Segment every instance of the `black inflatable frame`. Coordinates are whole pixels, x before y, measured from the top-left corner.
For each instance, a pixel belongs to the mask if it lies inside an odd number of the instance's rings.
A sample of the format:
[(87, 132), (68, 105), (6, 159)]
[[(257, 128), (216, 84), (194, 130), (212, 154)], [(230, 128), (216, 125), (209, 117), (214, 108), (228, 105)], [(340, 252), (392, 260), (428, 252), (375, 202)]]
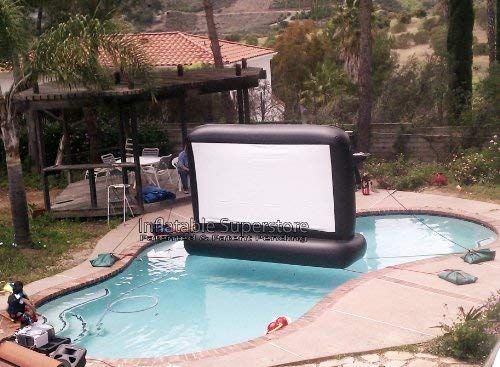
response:
[[(360, 234), (355, 233), (355, 189), (353, 161), (349, 138), (343, 130), (332, 127), (313, 125), (268, 124), (264, 125), (212, 125), (199, 126), (188, 136), (187, 151), (190, 166), (192, 201), (194, 220), (198, 227), (184, 242), (187, 253), (197, 255), (312, 266), (334, 268), (345, 268), (363, 256), (366, 250), (366, 239)], [(192, 143), (270, 144), (317, 145), (329, 145), (332, 165), (332, 175), (335, 223), (335, 232), (325, 232), (314, 230), (308, 230), (299, 234), (291, 233), (245, 233), (244, 237), (239, 237), (240, 232), (228, 233), (224, 231), (219, 223), (209, 223), (210, 227), (199, 218), (198, 196), (195, 160), (192, 149)], [(302, 235), (307, 241), (300, 242), (289, 238)], [(239, 223), (233, 223), (232, 228), (238, 228)], [(263, 234), (267, 240), (262, 240)]]

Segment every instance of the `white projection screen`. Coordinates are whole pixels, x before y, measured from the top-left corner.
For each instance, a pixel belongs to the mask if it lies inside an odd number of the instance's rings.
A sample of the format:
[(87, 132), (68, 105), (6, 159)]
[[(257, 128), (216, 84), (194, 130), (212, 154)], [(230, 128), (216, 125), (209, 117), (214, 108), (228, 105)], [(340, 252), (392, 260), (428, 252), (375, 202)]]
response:
[(251, 144), (207, 142), (193, 142), (191, 146), (196, 172), (196, 180), (198, 199), (198, 221), (217, 222), (225, 218), (232, 222), (292, 222), (305, 222), (310, 230), (326, 232), (335, 232), (335, 217), (332, 172), (332, 159), (329, 145), (309, 144), (294, 145), (290, 144)]
[(190, 168), (191, 196), (195, 226), (184, 240), (184, 248), (191, 255), (336, 268), (345, 268), (362, 257), (366, 250), (366, 241), (363, 236), (355, 232), (355, 197), (354, 166), (349, 138), (345, 132), (336, 127), (302, 124), (211, 124), (197, 127), (187, 137), (187, 152)]

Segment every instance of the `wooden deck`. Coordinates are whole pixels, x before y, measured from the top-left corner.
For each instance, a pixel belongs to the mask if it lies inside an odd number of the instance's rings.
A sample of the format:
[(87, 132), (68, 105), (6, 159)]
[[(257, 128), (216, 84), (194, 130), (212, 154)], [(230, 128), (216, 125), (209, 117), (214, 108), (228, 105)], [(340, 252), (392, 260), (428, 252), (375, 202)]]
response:
[[(89, 180), (84, 180), (78, 181), (70, 184), (57, 195), (52, 201), (50, 215), (56, 218), (62, 218), (107, 217), (107, 186), (122, 183), (122, 177), (119, 175), (112, 175), (107, 179), (102, 176), (96, 178), (97, 208), (92, 208), (91, 204)], [(172, 168), (171, 172), (173, 184), (169, 182), (168, 175), (159, 177), (161, 187), (166, 190), (175, 193), (177, 197), (174, 201), (185, 200), (190, 200), (190, 196), (178, 191), (177, 186), (178, 175)], [(123, 214), (122, 199), (122, 191), (118, 189), (115, 195), (111, 192), (110, 197), (113, 202), (111, 214), (114, 216), (120, 216)], [(127, 197), (135, 214), (139, 212), (136, 199), (136, 191), (133, 187), (134, 178), (134, 174), (130, 173), (129, 178), (132, 185), (128, 190)], [(151, 212), (166, 208), (173, 203), (170, 201), (162, 201), (156, 203), (144, 204), (145, 212)], [(148, 181), (146, 176), (142, 175), (143, 186), (156, 185)]]

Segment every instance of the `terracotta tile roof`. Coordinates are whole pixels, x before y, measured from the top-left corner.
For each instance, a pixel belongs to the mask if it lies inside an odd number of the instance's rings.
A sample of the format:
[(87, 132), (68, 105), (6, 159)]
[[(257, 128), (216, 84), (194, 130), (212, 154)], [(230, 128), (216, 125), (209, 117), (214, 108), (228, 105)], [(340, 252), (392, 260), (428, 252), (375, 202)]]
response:
[[(131, 33), (126, 35), (126, 37), (137, 41), (140, 46), (143, 47), (147, 58), (152, 65), (156, 67), (168, 67), (175, 66), (179, 64), (187, 65), (198, 64), (214, 64), (214, 63), (209, 37), (179, 32), (159, 32), (157, 33)], [(268, 55), (276, 53), (272, 49), (223, 40), (219, 40), (224, 63), (227, 64), (232, 64), (240, 61), (244, 58), (249, 59), (265, 55)], [(106, 57), (103, 57), (104, 64), (111, 64)], [(0, 72), (5, 71), (9, 71), (10, 69), (3, 69), (0, 65)]]
[[(202, 64), (213, 64), (214, 62), (210, 45), (210, 40), (205, 36), (194, 35), (181, 32), (162, 32), (158, 33), (139, 33), (129, 34), (126, 36), (137, 40), (138, 44), (144, 47), (145, 52), (151, 64), (157, 67), (175, 66), (179, 64), (188, 65), (201, 63)], [(231, 64), (239, 61), (243, 58), (249, 59), (261, 56), (276, 53), (271, 49), (222, 40), (219, 40), (224, 63)]]

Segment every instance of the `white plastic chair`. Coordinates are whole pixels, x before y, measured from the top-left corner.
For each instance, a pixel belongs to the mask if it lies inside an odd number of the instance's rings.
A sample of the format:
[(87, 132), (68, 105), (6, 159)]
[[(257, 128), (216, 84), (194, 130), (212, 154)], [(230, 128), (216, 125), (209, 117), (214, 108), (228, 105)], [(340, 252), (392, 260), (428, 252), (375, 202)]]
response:
[(159, 162), (156, 168), (157, 168), (156, 175), (157, 180), (158, 180), (158, 176), (167, 175), (171, 184), (173, 184), (173, 180), (171, 176), (171, 171), (170, 166), (172, 158), (172, 154), (168, 154), (170, 155), (160, 157), (160, 162)]
[(126, 155), (127, 158), (130, 158), (134, 156), (133, 151), (133, 141), (131, 138), (127, 138), (126, 141), (125, 147)]
[(153, 166), (142, 166), (142, 172), (145, 173), (147, 179), (157, 186), (157, 187), (161, 187), (160, 182), (160, 177), (164, 175), (168, 175), (169, 180), (173, 185), (173, 182), (170, 171), (169, 167), (172, 154), (161, 157), (159, 163)]
[(142, 152), (142, 156), (147, 156), (158, 157), (159, 155), (159, 149), (157, 148), (143, 148)]
[[(103, 163), (108, 164), (116, 164), (120, 159), (121, 158), (116, 158), (112, 153), (108, 153), (101, 156), (101, 159)], [(120, 171), (121, 173), (121, 168), (117, 167), (113, 167), (109, 168), (103, 168), (98, 171), (105, 172), (106, 176), (106, 186), (108, 186), (108, 180), (110, 176), (111, 178), (111, 173), (116, 170)]]
[[(177, 169), (178, 163), (178, 157), (174, 157), (176, 158), (173, 158), (171, 163), (172, 165), (175, 169), (177, 174), (178, 180), (178, 190), (179, 192), (183, 191), (182, 184), (182, 182), (180, 174), (179, 174)], [(190, 182), (188, 179), (188, 189), (190, 186)]]
[[(117, 170), (121, 171), (121, 168), (117, 167), (115, 168), (98, 168), (94, 169), (94, 176), (96, 179), (100, 176), (106, 176), (106, 186), (107, 184), (108, 178), (111, 174), (112, 171)], [(101, 158), (102, 162), (108, 164), (114, 164), (121, 161), (121, 157), (114, 157), (114, 155), (110, 153), (108, 154), (102, 155)], [(85, 179), (88, 180), (89, 178), (89, 171), (88, 169), (85, 173)]]

